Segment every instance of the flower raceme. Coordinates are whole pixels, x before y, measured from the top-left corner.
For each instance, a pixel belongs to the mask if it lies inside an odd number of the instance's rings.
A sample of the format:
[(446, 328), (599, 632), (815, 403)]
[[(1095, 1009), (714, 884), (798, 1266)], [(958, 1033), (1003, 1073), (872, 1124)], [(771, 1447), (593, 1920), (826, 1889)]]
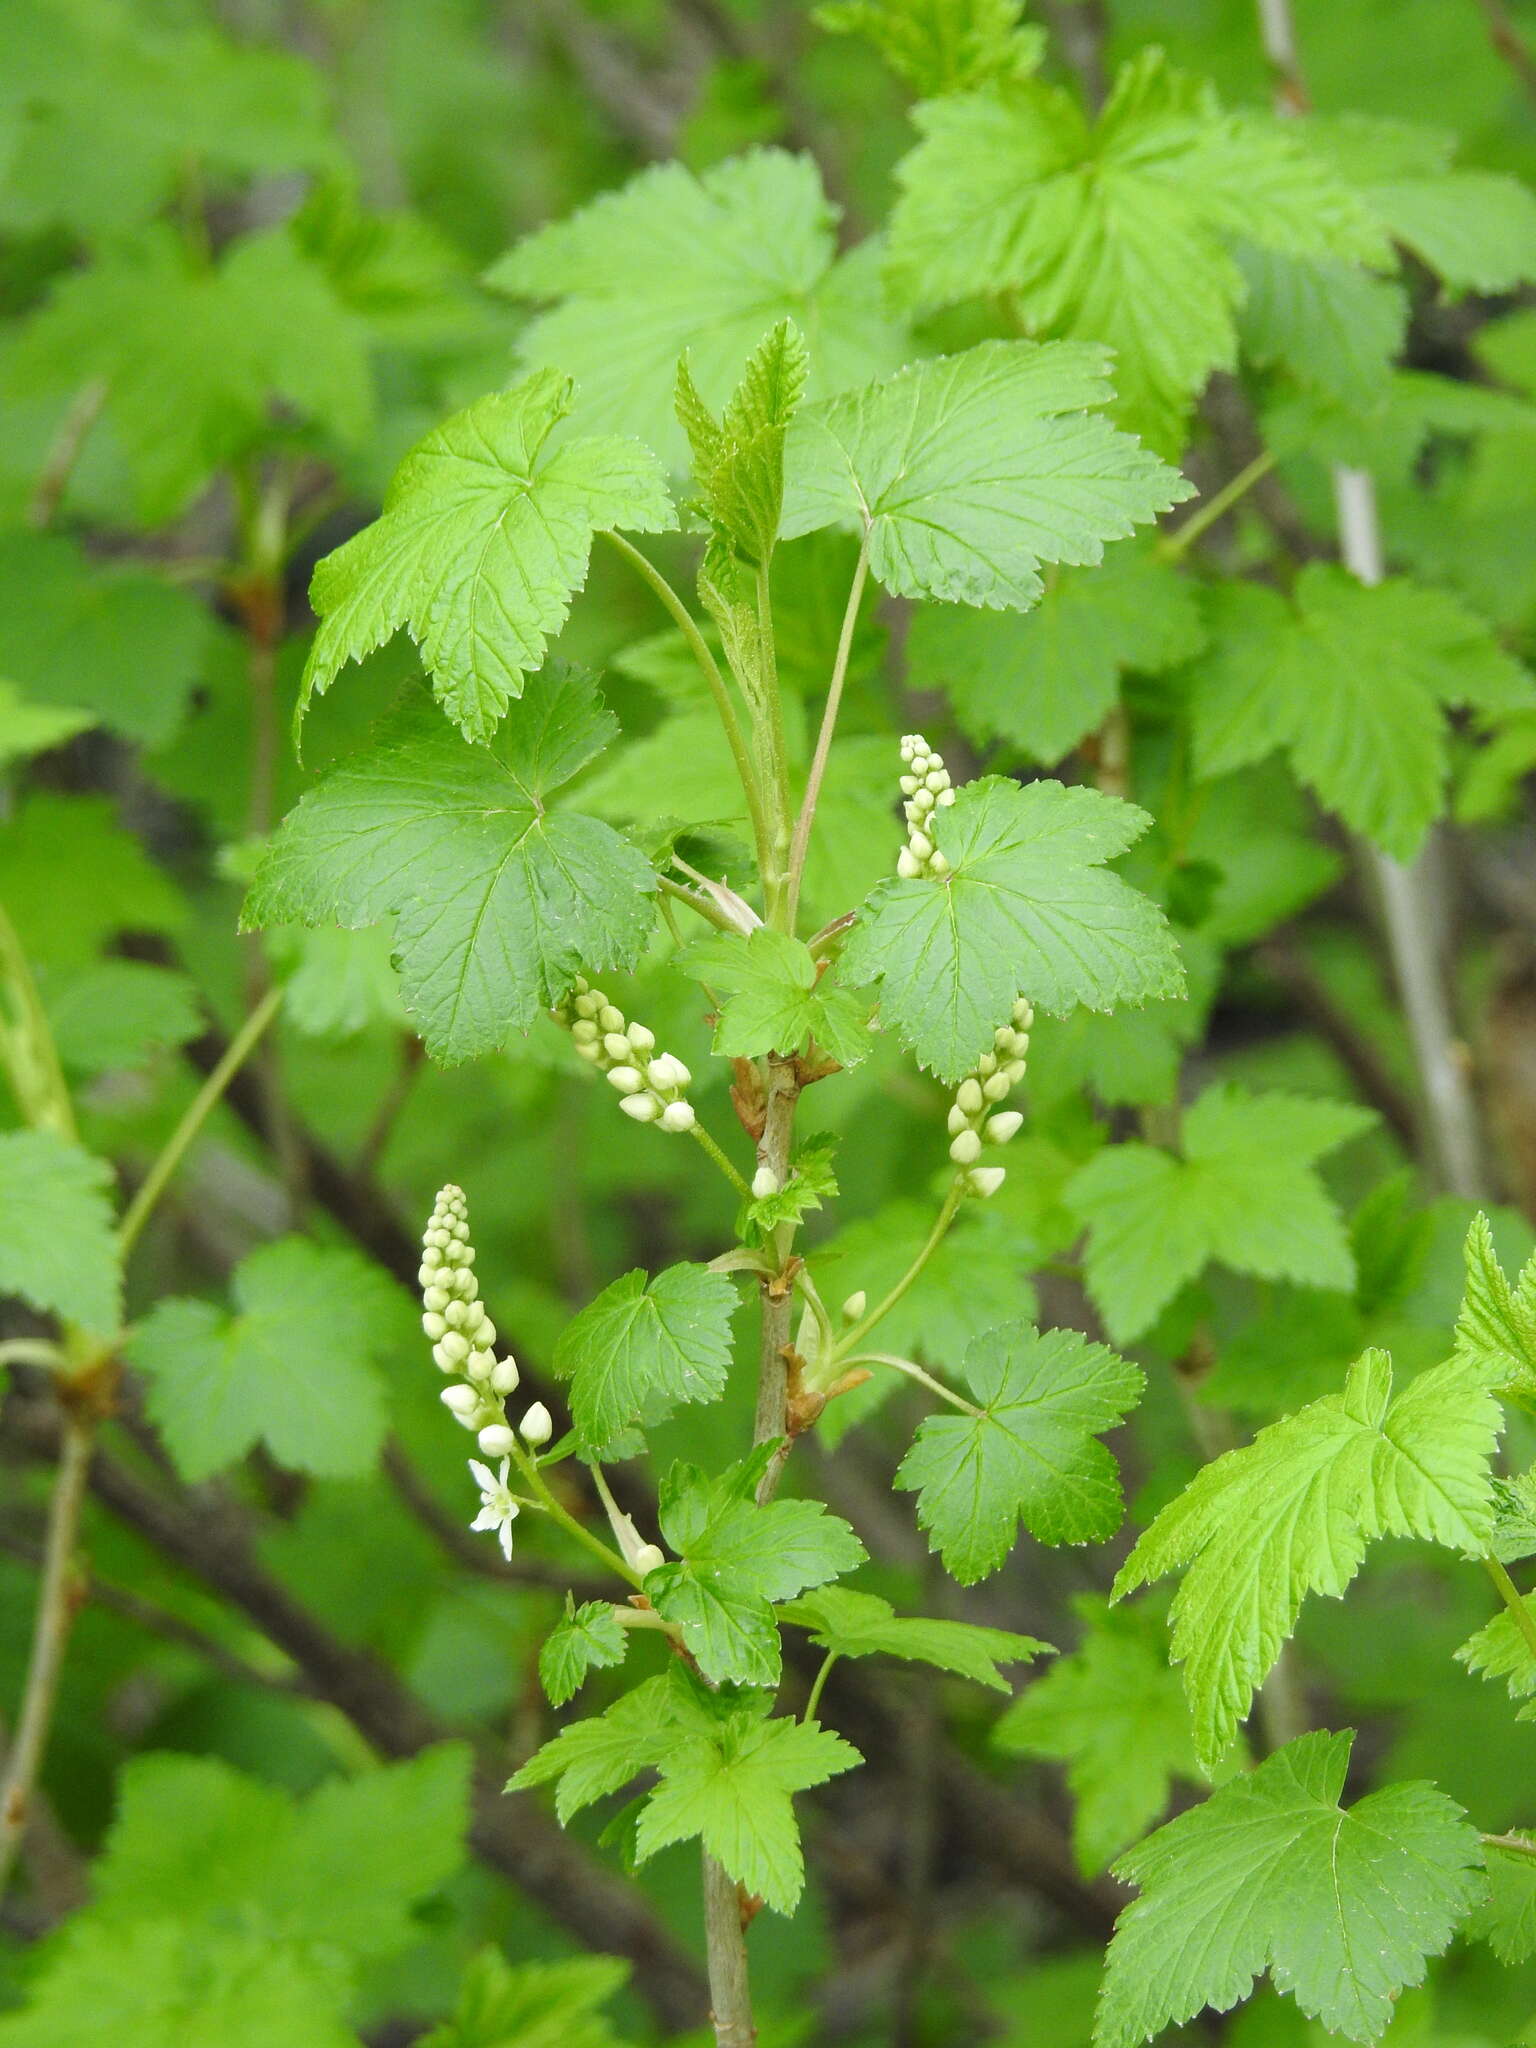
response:
[[(479, 1447), (487, 1456), (501, 1459), (499, 1479), (480, 1461), (469, 1460), (469, 1470), (481, 1492), (481, 1512), (470, 1526), (473, 1530), (496, 1529), (504, 1554), (511, 1556), (510, 1524), (520, 1511), (507, 1486), (509, 1463), (518, 1441), (506, 1418), (504, 1401), (519, 1386), (519, 1370), (510, 1353), (497, 1360), (494, 1351), (496, 1330), (479, 1299), (464, 1191), (451, 1183), (440, 1190), (426, 1229), (418, 1277), (423, 1291), (423, 1329), (433, 1344), (433, 1360), (444, 1374), (463, 1375), (442, 1391), (442, 1402), (463, 1426), (476, 1432)], [(530, 1451), (548, 1442), (553, 1432), (552, 1418), (543, 1402), (532, 1403), (518, 1427)]]
[(967, 1190), (984, 1198), (996, 1192), (1006, 1176), (1004, 1167), (977, 1165), (985, 1144), (1006, 1145), (1023, 1125), (1022, 1113), (1001, 1106), (1023, 1079), (1034, 1010), (1028, 1000), (1021, 997), (1015, 1002), (1010, 1022), (996, 1029), (993, 1048), (960, 1083), (948, 1116), (951, 1160), (964, 1171)]
[(907, 771), (900, 779), (909, 838), (898, 854), (897, 871), (904, 880), (925, 876), (941, 878), (949, 871), (949, 863), (935, 844), (932, 830), (935, 811), (953, 805), (956, 795), (941, 756), (931, 748), (921, 734), (906, 734), (901, 741), (901, 755)]
[(672, 1053), (655, 1053), (655, 1036), (646, 1025), (628, 1021), (602, 990), (593, 988), (579, 977), (567, 1001), (552, 1011), (556, 1021), (569, 1030), (578, 1055), (602, 1072), (619, 1093), (621, 1110), (637, 1122), (654, 1124), (666, 1132), (683, 1132), (694, 1128), (695, 1112), (683, 1095), (692, 1078), (689, 1068)]

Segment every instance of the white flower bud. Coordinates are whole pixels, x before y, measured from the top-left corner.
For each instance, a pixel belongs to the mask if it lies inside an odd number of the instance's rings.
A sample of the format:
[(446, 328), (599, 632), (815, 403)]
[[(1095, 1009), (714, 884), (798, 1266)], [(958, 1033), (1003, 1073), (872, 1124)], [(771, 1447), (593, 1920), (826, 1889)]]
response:
[(1001, 1071), (1010, 1088), (1015, 1087), (1023, 1080), (1026, 1069), (1025, 1062), (1021, 1059), (1016, 1059), (1007, 1063)]
[(967, 1129), (956, 1136), (950, 1144), (949, 1156), (957, 1165), (970, 1166), (979, 1158), (982, 1148), (981, 1136), (974, 1130)]
[(604, 1005), (601, 996), (590, 992), (584, 992), (577, 997), (574, 1006), (578, 1019), (588, 1021), (596, 1019)]
[(487, 1456), (495, 1457), (509, 1456), (516, 1446), (516, 1439), (510, 1427), (503, 1423), (493, 1423), (481, 1429), (478, 1434), (479, 1447)]
[(603, 1049), (599, 1040), (587, 1043), (577, 1043), (575, 1049), (578, 1055), (590, 1063), (599, 1064), (603, 1055)]
[(867, 1292), (861, 1289), (851, 1294), (842, 1304), (842, 1314), (845, 1319), (852, 1322), (860, 1319), (864, 1314), (867, 1304)]
[(621, 1094), (633, 1094), (639, 1092), (645, 1085), (644, 1079), (638, 1069), (633, 1065), (623, 1064), (609, 1068), (606, 1078)]
[(427, 1312), (422, 1315), (422, 1328), (427, 1337), (434, 1342), (444, 1335), (447, 1327), (444, 1315), (434, 1312)]
[(909, 847), (912, 854), (919, 862), (926, 863), (930, 861), (935, 851), (932, 841), (923, 833), (914, 829), (909, 840)]
[(460, 1382), (443, 1389), (440, 1396), (441, 1401), (457, 1416), (466, 1417), (474, 1414), (480, 1405), (481, 1394), (473, 1387)]
[(1009, 1111), (989, 1118), (985, 1128), (989, 1142), (1000, 1145), (1009, 1143), (1022, 1126), (1024, 1120), (1021, 1112)]
[[(423, 1250), (419, 1271), (421, 1275), (436, 1271), (442, 1264), (442, 1256), (441, 1251), (435, 1248), (430, 1247)], [(426, 1284), (424, 1276), (421, 1284)]]
[(898, 876), (903, 879), (913, 879), (919, 877), (923, 871), (921, 862), (905, 844), (900, 850), (897, 857), (897, 868)]
[(446, 1289), (440, 1285), (424, 1286), (423, 1297), (424, 1309), (428, 1312), (440, 1315), (445, 1313), (450, 1297)]
[(625, 1027), (630, 1044), (634, 1051), (642, 1055), (649, 1055), (654, 1049), (656, 1041), (654, 1032), (648, 1027), (642, 1024), (632, 1023)]
[(649, 1060), (646, 1078), (652, 1086), (662, 1090), (680, 1090), (687, 1087), (692, 1079), (691, 1072), (683, 1062), (674, 1055), (666, 1053)]
[(983, 1085), (983, 1094), (988, 1102), (995, 1103), (1004, 1100), (1011, 1090), (1012, 1085), (1005, 1070), (1000, 1071), (989, 1076)]
[(537, 1401), (527, 1410), (519, 1426), (521, 1435), (530, 1446), (536, 1448), (548, 1442), (553, 1434), (553, 1422), (549, 1411), (543, 1403)]
[(520, 1379), (520, 1374), (515, 1360), (509, 1355), (494, 1364), (490, 1376), (490, 1382), (494, 1392), (504, 1398), (516, 1390)]
[(655, 1095), (648, 1091), (624, 1096), (619, 1105), (621, 1110), (637, 1122), (646, 1123), (657, 1121), (663, 1111), (663, 1106)]
[(470, 1347), (463, 1334), (450, 1328), (434, 1347), (433, 1356), (445, 1370), (456, 1368), (468, 1358)]
[(471, 1379), (480, 1382), (488, 1381), (494, 1368), (495, 1360), (493, 1351), (488, 1348), (472, 1350), (465, 1364), (464, 1370)]
[(997, 1192), (1006, 1178), (1006, 1169), (999, 1166), (986, 1167), (973, 1167), (966, 1176), (966, 1184), (969, 1191), (983, 1199), (989, 1198)]
[(622, 1034), (625, 1029), (625, 1020), (622, 1012), (609, 1003), (598, 1012), (597, 1020), (604, 1034)]
[(778, 1177), (770, 1165), (765, 1164), (758, 1167), (751, 1184), (753, 1197), (760, 1200), (772, 1196), (780, 1191), (780, 1183)]
[(955, 1105), (968, 1116), (978, 1114), (983, 1106), (983, 1096), (980, 1083), (973, 1077), (968, 1077), (960, 1084), (955, 1097)]
[(578, 1047), (594, 1045), (599, 1041), (601, 1034), (596, 1023), (588, 1018), (579, 1018), (571, 1027), (572, 1040)]
[(953, 787), (945, 786), (936, 792), (936, 805), (940, 808), (947, 808), (953, 805), (956, 799), (956, 792)]
[(950, 864), (946, 856), (940, 850), (935, 849), (929, 858), (928, 867), (930, 875), (937, 877), (942, 877), (950, 872)]
[(899, 786), (903, 795), (908, 798), (913, 797), (921, 785), (917, 777), (908, 774), (900, 777)]
[(975, 1072), (984, 1079), (996, 1073), (998, 1064), (995, 1054), (989, 1052), (982, 1055), (977, 1062)]
[(920, 815), (925, 815), (934, 809), (936, 799), (934, 793), (925, 787), (917, 791), (913, 796), (909, 808)]
[(645, 1543), (639, 1546), (634, 1553), (632, 1562), (636, 1571), (642, 1578), (658, 1568), (665, 1563), (665, 1554), (658, 1545)]
[(950, 1135), (955, 1135), (969, 1127), (971, 1120), (964, 1109), (957, 1103), (952, 1105), (947, 1115), (947, 1128)]
[(1022, 1030), (1027, 1031), (1032, 1027), (1034, 1016), (1032, 1005), (1027, 999), (1020, 997), (1014, 1004), (1012, 1016), (1014, 1024)]
[(627, 1062), (631, 1055), (632, 1049), (630, 1039), (621, 1032), (607, 1032), (603, 1037), (602, 1050), (610, 1060), (617, 1062)]
[(677, 1100), (666, 1105), (658, 1121), (658, 1128), (673, 1133), (685, 1132), (694, 1128), (697, 1117), (692, 1106), (685, 1100)]

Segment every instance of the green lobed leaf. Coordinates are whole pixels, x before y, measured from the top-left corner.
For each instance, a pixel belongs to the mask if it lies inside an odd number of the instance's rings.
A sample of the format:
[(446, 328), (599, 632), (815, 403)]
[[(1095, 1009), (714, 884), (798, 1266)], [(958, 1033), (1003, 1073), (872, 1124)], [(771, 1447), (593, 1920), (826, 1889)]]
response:
[(832, 526), (856, 526), (867, 536), (871, 573), (890, 593), (998, 609), (1027, 610), (1042, 594), (1041, 562), (1098, 563), (1106, 542), (1125, 537), (1192, 493), (1192, 486), (1093, 411), (1109, 400), (1107, 353), (1088, 345), (987, 341), (956, 355), (921, 362), (859, 392), (801, 410), (790, 431), (786, 452), (785, 538)]
[(659, 1522), (664, 1539), (680, 1557), (646, 1575), (646, 1594), (658, 1612), (681, 1627), (686, 1645), (707, 1680), (765, 1686), (778, 1684), (781, 1656), (778, 1629), (772, 1606), (855, 1568), (867, 1555), (851, 1527), (813, 1500), (775, 1500), (759, 1507), (752, 1495), (761, 1460), (752, 1460), (713, 1480), (691, 1465), (675, 1464), (660, 1486)]
[[(508, 1782), (508, 1792), (554, 1782), (556, 1813), (562, 1825), (582, 1809), (625, 1786), (642, 1771), (660, 1765), (678, 1736), (678, 1688), (668, 1675), (644, 1681), (600, 1714), (570, 1723), (526, 1761)], [(692, 1729), (697, 1719), (697, 1710), (685, 1722)]]
[(272, 440), (271, 401), (275, 397), (343, 443), (361, 442), (372, 420), (373, 394), (365, 331), (285, 228), (236, 238), (213, 265), (196, 261), (169, 223), (154, 223), (132, 240), (105, 250), (90, 267), (66, 273), (47, 302), (28, 322), (8, 366), (7, 379), (17, 397), (76, 393), (84, 383), (106, 380), (105, 415), (128, 459), (138, 513), (146, 524), (175, 518), (220, 468)]
[(1502, 1423), (1498, 1406), (1477, 1371), (1457, 1361), (1427, 1370), (1394, 1395), (1392, 1365), (1384, 1352), (1369, 1349), (1351, 1368), (1344, 1388), (1265, 1428), (1248, 1444), (1208, 1464), (1142, 1535), (1115, 1581), (1115, 1599), (1180, 1568), (1186, 1573), (1173, 1602), (1173, 1657), (1181, 1663), (1194, 1718), (1197, 1752), (1208, 1769), (1219, 1761), (1293, 1629), (1308, 1592), (1340, 1598), (1354, 1577), (1370, 1542), (1389, 1535), (1411, 1536), (1466, 1552), (1484, 1549), (1492, 1531), (1490, 1457)]
[[(1528, 1703), (1536, 1690), (1536, 1654), (1532, 1650), (1527, 1631), (1507, 1606), (1502, 1608), (1453, 1653), (1471, 1674), (1504, 1682), (1511, 1700)], [(1536, 1626), (1536, 1597), (1521, 1595), (1521, 1607), (1529, 1623)], [(1520, 1704), (1516, 1719), (1526, 1720), (1536, 1719), (1536, 1712), (1530, 1704)]]
[(897, 76), (921, 97), (968, 90), (996, 79), (1028, 75), (1040, 62), (1045, 50), (1045, 31), (1034, 24), (1020, 25), (1021, 0), (827, 0), (815, 9), (816, 24), (833, 33), (860, 35), (874, 45)]
[(869, 1051), (868, 1003), (837, 983), (833, 971), (818, 963), (802, 940), (761, 925), (748, 935), (715, 933), (693, 942), (677, 960), (682, 971), (728, 998), (720, 1007), (713, 1039), (714, 1051), (729, 1057), (752, 1057), (771, 1051), (787, 1054), (805, 1050), (811, 1040), (843, 1066), (856, 1065)]
[(580, 1439), (597, 1453), (632, 1425), (651, 1428), (684, 1401), (715, 1401), (725, 1389), (731, 1354), (731, 1320), (739, 1301), (731, 1280), (700, 1265), (681, 1262), (650, 1278), (639, 1268), (613, 1282), (566, 1325), (555, 1348), (554, 1371), (569, 1379), (572, 1411)]
[(1455, 1329), (1455, 1354), (1496, 1383), (1526, 1397), (1536, 1394), (1536, 1255), (1526, 1264), (1513, 1287), (1505, 1275), (1493, 1241), (1492, 1227), (1486, 1214), (1479, 1212), (1469, 1226), (1465, 1244), (1466, 1286)]
[(1002, 1326), (973, 1341), (966, 1355), (962, 1380), (981, 1410), (974, 1416), (943, 1413), (922, 1422), (895, 1478), (898, 1489), (919, 1492), (918, 1519), (952, 1576), (967, 1585), (1000, 1569), (1013, 1545), (1020, 1522), (1042, 1543), (1057, 1544), (1103, 1540), (1115, 1532), (1123, 1511), (1117, 1467), (1096, 1434), (1117, 1426), (1138, 1400), (1145, 1381), (1140, 1369), (1071, 1330), (1040, 1332), (1026, 1323)]
[(288, 1468), (333, 1477), (356, 1476), (372, 1469), (386, 1429), (384, 1390), (376, 1363), (400, 1329), (400, 1299), (382, 1272), (357, 1254), (291, 1237), (262, 1246), (237, 1268), (232, 1290), (237, 1313), (231, 1318), (207, 1302), (175, 1298), (161, 1301), (131, 1335), (126, 1354), (148, 1381), (147, 1405), (182, 1476), (197, 1482), (230, 1465), (261, 1441)]
[(1531, 677), (1496, 641), (1489, 626), (1453, 595), (1394, 578), (1369, 589), (1336, 567), (1314, 563), (1301, 570), (1291, 607), (1269, 590), (1245, 584), (1220, 588), (1208, 603), (1213, 645), (1190, 671), (1196, 773), (1207, 778), (1260, 759), (1278, 745), (1287, 749), (1298, 776), (1350, 825), (1402, 859), (1412, 856), (1430, 822), (1443, 811), (1449, 762), (1446, 712), (1463, 706), (1488, 715), (1536, 704)]
[(319, 563), (310, 595), (321, 622), (305, 672), (300, 705), (329, 687), (339, 671), (405, 628), (420, 649), (442, 707), (469, 740), (486, 741), (544, 659), (549, 640), (565, 622), (572, 594), (584, 584), (593, 533), (611, 526), (652, 533), (674, 527), (675, 516), (657, 460), (636, 442), (611, 436), (574, 439), (554, 433), (571, 408), (571, 380), (540, 370), (506, 391), (489, 394), (442, 424), (409, 451), (391, 482), (380, 518)]
[(56, 1314), (101, 1338), (115, 1334), (121, 1317), (121, 1278), (111, 1195), (113, 1176), (109, 1165), (49, 1130), (14, 1130), (0, 1133), (0, 1293), (18, 1296), (42, 1314)]
[(735, 389), (749, 355), (778, 323), (792, 317), (809, 345), (809, 390), (822, 397), (895, 369), (909, 352), (904, 328), (886, 309), (875, 244), (837, 257), (835, 217), (810, 158), (762, 148), (695, 174), (678, 162), (652, 167), (576, 214), (537, 231), (491, 268), (487, 282), (520, 298), (559, 302), (533, 320), (519, 338), (523, 360), (571, 374), (577, 381), (581, 422), (589, 428), (635, 435), (675, 467), (686, 452), (672, 404), (678, 358), (684, 354), (705, 404), (722, 407)]
[(1169, 1667), (1167, 1630), (1161, 1615), (1144, 1606), (1114, 1610), (1100, 1595), (1082, 1595), (1073, 1602), (1084, 1627), (1077, 1649), (1057, 1661), (1014, 1700), (993, 1731), (994, 1744), (1005, 1753), (1046, 1758), (1064, 1763), (1073, 1803), (1073, 1841), (1080, 1868), (1089, 1876), (1103, 1868), (1165, 1813), (1174, 1777), (1199, 1786), (1206, 1776), (1196, 1757), (1188, 1707), (1176, 1673)]
[(627, 1634), (617, 1621), (611, 1603), (600, 1601), (576, 1605), (567, 1594), (566, 1612), (541, 1645), (538, 1662), (541, 1684), (550, 1703), (558, 1708), (575, 1695), (592, 1669), (615, 1667), (623, 1662), (627, 1648)]
[(1078, 1004), (1097, 1010), (1179, 993), (1183, 986), (1176, 948), (1161, 911), (1101, 865), (1126, 849), (1151, 823), (1146, 813), (1097, 791), (1044, 781), (1024, 787), (990, 776), (964, 786), (950, 809), (936, 812), (936, 840), (952, 871), (942, 879), (889, 880), (876, 887), (843, 950), (843, 970), (857, 982), (880, 980), (880, 1017), (940, 1079), (956, 1083), (974, 1064), (1021, 993), (1046, 1013), (1061, 1015)]
[(357, 927), (392, 922), (403, 1000), (433, 1056), (450, 1063), (498, 1049), (567, 992), (576, 974), (632, 966), (651, 926), (652, 869), (636, 848), (608, 825), (549, 803), (554, 791), (609, 740), (615, 728), (588, 679), (550, 669), (532, 681), (494, 749), (469, 746), (431, 716), (409, 713), (302, 799), (272, 841), (241, 914), (245, 929), (287, 923)]
[(1373, 2043), (1387, 2027), (1399, 1991), (1423, 1981), (1425, 1960), (1442, 1953), (1483, 1892), (1479, 1838), (1458, 1806), (1426, 1784), (1395, 1784), (1343, 1810), (1340, 1802), (1353, 1736), (1318, 1733), (1303, 1735), (1120, 1858), (1115, 1873), (1141, 1890), (1120, 1916), (1108, 1954), (1094, 2037), (1096, 2048), (1129, 2048), (1208, 2006), (1225, 2012), (1245, 1996), (1263, 1971), (1311, 2017), (1356, 2042)]
[(150, 860), (140, 840), (118, 824), (116, 806), (108, 797), (67, 795), (38, 789), (24, 798), (8, 821), (0, 825), (0, 897), (33, 965), (71, 969), (93, 963), (107, 941), (121, 932), (174, 933), (186, 922), (187, 903), (167, 875)]
[(1155, 673), (1191, 659), (1204, 645), (1205, 632), (1191, 584), (1171, 567), (1128, 545), (1112, 547), (1096, 570), (1064, 570), (1052, 580), (1027, 620), (955, 606), (924, 606), (915, 613), (907, 645), (908, 679), (912, 688), (943, 688), (966, 735), (976, 740), (1006, 739), (1035, 761), (1055, 764), (1099, 724), (1117, 700), (1120, 677), (1127, 669)]
[(782, 509), (785, 434), (804, 394), (809, 364), (804, 340), (792, 321), (782, 320), (754, 351), (720, 420), (716, 421), (692, 380), (686, 354), (679, 363), (676, 401), (679, 417), (689, 438), (695, 483), (705, 513), (733, 548), (754, 564), (768, 560), (777, 539)]
[(1375, 1114), (1353, 1105), (1275, 1093), (1252, 1095), (1228, 1083), (1207, 1090), (1182, 1118), (1180, 1156), (1134, 1141), (1103, 1149), (1069, 1183), (1065, 1199), (1089, 1228), (1086, 1255), (1088, 1289), (1114, 1341), (1129, 1342), (1142, 1335), (1179, 1291), (1212, 1261), (1261, 1277), (1342, 1289), (1353, 1286), (1355, 1270), (1343, 1217), (1315, 1169), (1317, 1160), (1371, 1126)]
[(743, 1204), (739, 1236), (751, 1231), (766, 1240), (783, 1222), (797, 1223), (839, 1192), (833, 1161), (838, 1146), (835, 1138), (811, 1138), (795, 1148), (784, 1185), (773, 1193), (754, 1198)]
[(1242, 277), (1227, 244), (1236, 237), (1290, 253), (1373, 260), (1386, 256), (1386, 238), (1364, 205), (1325, 162), (1309, 154), (1294, 128), (1264, 116), (1223, 114), (1208, 86), (1168, 68), (1154, 47), (1122, 66), (1105, 109), (1092, 127), (1066, 92), (1032, 81), (931, 101), (915, 112), (922, 140), (897, 169), (902, 191), (891, 224), (891, 272), (898, 288), (920, 311), (1003, 292), (1027, 331), (1109, 344), (1115, 351), (1116, 416), (1165, 454), (1178, 453), (1190, 404), (1214, 369), (1235, 367)]
[(157, 1050), (180, 1046), (199, 1036), (205, 1024), (196, 986), (186, 975), (148, 963), (123, 959), (104, 959), (95, 964), (39, 975), (40, 991), (59, 1056), (66, 1070), (92, 1075), (141, 1065)]
[(840, 1586), (820, 1588), (780, 1607), (780, 1618), (811, 1629), (813, 1642), (836, 1656), (886, 1655), (952, 1672), (1000, 1692), (1011, 1690), (1000, 1665), (1029, 1661), (1052, 1647), (1028, 1635), (963, 1622), (899, 1615), (889, 1602), (875, 1595)]
[(863, 1759), (850, 1743), (819, 1726), (736, 1713), (708, 1732), (682, 1736), (663, 1762), (661, 1782), (640, 1813), (635, 1841), (641, 1861), (668, 1844), (696, 1836), (745, 1891), (781, 1913), (792, 1913), (804, 1887), (804, 1865), (791, 1797), (853, 1767)]
[(597, 1955), (511, 1965), (497, 1948), (480, 1950), (463, 1973), (453, 2017), (421, 2038), (416, 2048), (619, 2048), (620, 2037), (600, 2009), (624, 1986), (629, 1967), (623, 1959)]
[(1488, 1943), (1500, 1960), (1511, 1967), (1527, 1961), (1536, 1950), (1536, 1840), (1521, 1832), (1501, 1838), (1485, 1840), (1484, 1849), (1489, 1891), (1488, 1900), (1474, 1914), (1465, 1932)]

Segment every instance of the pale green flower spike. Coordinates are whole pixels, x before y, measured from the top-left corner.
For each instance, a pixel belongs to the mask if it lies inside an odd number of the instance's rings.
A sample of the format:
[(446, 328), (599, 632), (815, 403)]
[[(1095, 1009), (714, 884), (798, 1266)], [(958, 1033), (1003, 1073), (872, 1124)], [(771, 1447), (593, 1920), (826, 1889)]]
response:
[(628, 1021), (604, 992), (578, 977), (569, 998), (551, 1012), (557, 1022), (570, 1031), (577, 1053), (603, 1074), (620, 1095), (620, 1109), (634, 1120), (670, 1132), (686, 1132), (695, 1126), (695, 1112), (683, 1095), (693, 1076), (685, 1064), (672, 1053), (655, 1054), (655, 1036), (646, 1026)]
[(940, 878), (947, 873), (949, 864), (934, 842), (932, 829), (935, 810), (953, 805), (956, 795), (941, 756), (930, 748), (921, 734), (908, 734), (901, 739), (901, 754), (907, 770), (900, 779), (908, 828), (908, 843), (898, 852), (897, 871), (904, 880), (924, 876)]
[(1014, 1004), (1011, 1021), (996, 1031), (993, 1050), (982, 1057), (973, 1071), (959, 1085), (948, 1118), (950, 1159), (964, 1171), (966, 1190), (985, 1199), (996, 1192), (1006, 1176), (1004, 1167), (977, 1165), (985, 1145), (1008, 1144), (1024, 1122), (1021, 1112), (1001, 1109), (1002, 1103), (1023, 1078), (1033, 1016), (1032, 1005), (1021, 996)]

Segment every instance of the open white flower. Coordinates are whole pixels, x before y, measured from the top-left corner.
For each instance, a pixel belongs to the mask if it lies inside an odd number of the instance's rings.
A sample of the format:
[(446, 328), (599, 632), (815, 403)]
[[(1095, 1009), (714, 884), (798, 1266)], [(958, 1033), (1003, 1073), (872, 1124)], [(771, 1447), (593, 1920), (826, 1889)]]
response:
[(477, 1460), (468, 1460), (470, 1472), (481, 1490), (481, 1510), (470, 1526), (474, 1532), (496, 1529), (503, 1554), (510, 1561), (512, 1550), (511, 1524), (519, 1515), (519, 1507), (509, 1491), (508, 1483), (509, 1459), (501, 1460), (499, 1475)]

